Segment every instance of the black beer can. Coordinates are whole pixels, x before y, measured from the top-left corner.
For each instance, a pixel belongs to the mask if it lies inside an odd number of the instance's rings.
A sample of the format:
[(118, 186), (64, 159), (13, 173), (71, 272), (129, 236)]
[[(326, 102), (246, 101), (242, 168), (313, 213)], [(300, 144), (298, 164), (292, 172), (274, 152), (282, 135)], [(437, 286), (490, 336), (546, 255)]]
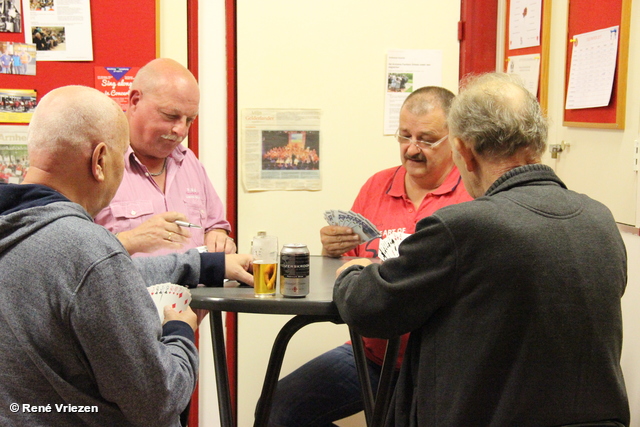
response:
[(305, 244), (285, 244), (282, 249), (280, 256), (280, 292), (285, 297), (305, 297), (309, 292), (309, 267), (310, 263), (309, 256), (309, 250)]

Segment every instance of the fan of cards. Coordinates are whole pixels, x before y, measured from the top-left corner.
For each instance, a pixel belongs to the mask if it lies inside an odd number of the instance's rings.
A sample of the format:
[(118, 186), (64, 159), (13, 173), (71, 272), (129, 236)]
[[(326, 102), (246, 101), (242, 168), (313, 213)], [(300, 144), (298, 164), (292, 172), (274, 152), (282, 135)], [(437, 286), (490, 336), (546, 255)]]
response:
[(324, 214), (325, 219), (329, 225), (350, 227), (354, 232), (360, 236), (362, 242), (367, 242), (376, 238), (380, 237), (380, 233), (375, 226), (366, 218), (359, 214), (352, 211), (334, 210), (327, 210)]
[(180, 313), (187, 309), (191, 301), (191, 295), (189, 289), (180, 285), (169, 283), (163, 283), (151, 286), (147, 288), (155, 304), (162, 323), (164, 320), (164, 306), (169, 305)]
[(409, 234), (402, 232), (397, 231), (388, 233), (384, 238), (382, 238), (379, 245), (378, 256), (382, 261), (392, 258), (399, 257), (399, 251), (398, 249), (400, 244)]

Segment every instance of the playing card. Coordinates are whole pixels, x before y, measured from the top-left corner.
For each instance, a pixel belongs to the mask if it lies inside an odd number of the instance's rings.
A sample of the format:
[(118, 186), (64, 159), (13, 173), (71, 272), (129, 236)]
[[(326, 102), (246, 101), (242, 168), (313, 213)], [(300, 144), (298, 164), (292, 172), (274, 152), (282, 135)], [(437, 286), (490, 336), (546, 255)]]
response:
[(352, 228), (355, 233), (359, 235), (364, 243), (380, 236), (380, 234), (376, 227), (366, 218), (360, 214), (351, 211), (335, 210), (327, 210), (324, 214), (325, 219), (329, 225), (334, 225)]
[(399, 251), (398, 249), (400, 244), (409, 234), (401, 232), (394, 232), (388, 234), (383, 238), (380, 241), (378, 252), (378, 256), (382, 261), (399, 256)]
[(167, 305), (171, 305), (174, 309), (180, 313), (187, 309), (191, 301), (191, 295), (189, 289), (180, 285), (168, 283), (164, 283), (151, 286), (147, 288), (156, 306), (162, 323), (164, 320), (164, 307)]

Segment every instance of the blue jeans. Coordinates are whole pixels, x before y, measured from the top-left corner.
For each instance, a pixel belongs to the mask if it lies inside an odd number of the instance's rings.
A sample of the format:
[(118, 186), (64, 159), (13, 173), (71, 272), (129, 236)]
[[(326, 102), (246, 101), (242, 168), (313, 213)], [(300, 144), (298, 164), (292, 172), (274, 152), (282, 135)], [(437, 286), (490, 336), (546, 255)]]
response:
[[(308, 362), (290, 374), (279, 380), (273, 400), (269, 425), (281, 427), (315, 427), (334, 426), (333, 422), (357, 413), (364, 409), (361, 388), (357, 373), (351, 344), (345, 344), (319, 356)], [(381, 369), (382, 367), (367, 359), (372, 390), (377, 390)]]

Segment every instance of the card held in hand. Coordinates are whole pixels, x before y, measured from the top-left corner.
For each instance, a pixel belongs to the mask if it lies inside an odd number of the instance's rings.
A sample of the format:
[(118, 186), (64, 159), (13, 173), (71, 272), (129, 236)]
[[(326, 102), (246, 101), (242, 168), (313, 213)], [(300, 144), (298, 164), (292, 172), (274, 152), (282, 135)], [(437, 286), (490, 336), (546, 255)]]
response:
[(191, 295), (189, 289), (181, 285), (169, 283), (164, 283), (151, 286), (147, 288), (156, 306), (161, 322), (164, 322), (164, 306), (169, 305), (180, 313), (186, 310), (191, 301)]
[(349, 227), (357, 234), (359, 235), (363, 243), (374, 239), (380, 237), (380, 233), (377, 229), (375, 225), (366, 218), (360, 214), (352, 211), (334, 210), (328, 210), (324, 212), (324, 217), (329, 225)]

